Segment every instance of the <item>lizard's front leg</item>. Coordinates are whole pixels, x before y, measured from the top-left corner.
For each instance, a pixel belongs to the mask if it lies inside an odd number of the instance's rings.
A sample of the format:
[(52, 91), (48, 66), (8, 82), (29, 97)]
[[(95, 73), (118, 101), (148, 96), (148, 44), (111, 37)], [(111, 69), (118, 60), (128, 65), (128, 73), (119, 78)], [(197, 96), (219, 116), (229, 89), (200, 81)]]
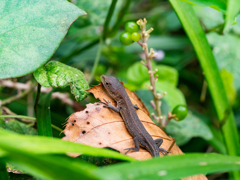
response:
[(113, 110), (118, 113), (120, 112), (120, 107), (117, 107), (113, 106), (111, 102), (105, 99), (103, 100), (106, 102), (102, 102), (102, 101), (100, 102), (104, 104), (107, 105), (103, 107), (107, 107)]

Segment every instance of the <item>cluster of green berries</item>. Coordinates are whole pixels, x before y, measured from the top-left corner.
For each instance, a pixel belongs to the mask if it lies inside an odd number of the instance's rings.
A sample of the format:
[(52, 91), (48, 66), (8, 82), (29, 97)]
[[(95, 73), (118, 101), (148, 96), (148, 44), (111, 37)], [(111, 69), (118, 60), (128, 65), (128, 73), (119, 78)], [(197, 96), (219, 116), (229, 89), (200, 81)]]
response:
[(188, 110), (186, 106), (184, 105), (178, 105), (173, 109), (172, 114), (174, 115), (175, 113), (175, 118), (178, 118), (176, 119), (180, 121), (184, 119), (185, 119), (186, 115), (187, 117)]
[(137, 24), (134, 22), (127, 22), (125, 25), (125, 32), (123, 33), (119, 36), (120, 42), (124, 45), (128, 45), (132, 44), (132, 43), (140, 40), (141, 36), (138, 32), (139, 29)]

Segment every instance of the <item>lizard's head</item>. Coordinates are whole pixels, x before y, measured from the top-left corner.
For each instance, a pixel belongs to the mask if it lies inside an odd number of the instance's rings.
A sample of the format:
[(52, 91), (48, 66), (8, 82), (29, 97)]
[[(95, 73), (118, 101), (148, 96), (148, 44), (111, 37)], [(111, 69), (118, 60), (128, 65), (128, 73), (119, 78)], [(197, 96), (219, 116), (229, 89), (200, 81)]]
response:
[(118, 79), (112, 76), (102, 75), (101, 77), (102, 83), (105, 88), (110, 95), (112, 96), (116, 95), (115, 94), (118, 90), (118, 89), (122, 87), (122, 85), (118, 80)]

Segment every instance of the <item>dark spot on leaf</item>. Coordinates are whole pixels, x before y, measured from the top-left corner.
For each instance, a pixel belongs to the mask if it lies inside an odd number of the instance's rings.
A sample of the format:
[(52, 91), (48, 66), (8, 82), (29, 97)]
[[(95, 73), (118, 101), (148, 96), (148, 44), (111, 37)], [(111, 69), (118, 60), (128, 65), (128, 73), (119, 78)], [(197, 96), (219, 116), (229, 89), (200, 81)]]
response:
[(110, 132), (107, 133), (110, 134)]
[(87, 122), (87, 124), (90, 124), (90, 122)]
[(74, 123), (72, 123), (72, 126), (74, 126)]
[(76, 120), (73, 121), (76, 122)]
[(99, 103), (95, 104), (98, 105), (99, 105)]
[(104, 118), (103, 114), (101, 117)]
[(88, 113), (88, 111), (84, 111), (87, 113)]
[(101, 141), (100, 143), (99, 141), (99, 145), (102, 145)]
[(83, 129), (82, 134), (85, 134), (87, 132), (84, 130)]

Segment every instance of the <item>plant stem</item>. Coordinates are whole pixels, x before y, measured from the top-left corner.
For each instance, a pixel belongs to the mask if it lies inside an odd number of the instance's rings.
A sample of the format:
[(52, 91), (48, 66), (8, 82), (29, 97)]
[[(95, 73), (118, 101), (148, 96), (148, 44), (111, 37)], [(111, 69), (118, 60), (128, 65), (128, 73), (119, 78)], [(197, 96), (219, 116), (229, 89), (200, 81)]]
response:
[(90, 43), (83, 47), (78, 49), (76, 49), (70, 54), (68, 56), (64, 57), (59, 60), (60, 62), (65, 63), (71, 58), (90, 48), (95, 45), (99, 42), (99, 39), (95, 39), (97, 40), (94, 40)]
[(151, 27), (151, 29), (147, 31), (146, 28), (146, 23), (147, 23), (146, 19), (142, 20), (139, 20), (138, 23), (139, 24), (142, 31), (142, 43), (140, 42), (137, 43), (143, 48), (146, 60), (146, 64), (145, 65), (148, 69), (149, 76), (150, 80), (150, 85), (151, 85), (149, 89), (150, 90), (152, 91), (154, 104), (154, 108), (157, 114), (158, 115), (153, 115), (153, 116), (158, 122), (161, 127), (163, 127), (162, 120), (161, 116), (162, 116), (161, 110), (160, 107), (160, 102), (159, 100), (160, 98), (156, 91), (155, 84), (155, 82), (157, 77), (158, 76), (154, 77), (155, 70), (154, 72), (152, 68), (151, 60), (153, 56), (152, 52), (154, 51), (150, 50), (150, 54), (148, 50), (148, 45), (147, 43), (149, 35), (149, 33), (153, 30)]
[(20, 115), (0, 115), (0, 118), (14, 118), (25, 119), (34, 120), (35, 122), (36, 118), (34, 117), (32, 117)]
[[(36, 118), (34, 117), (25, 116), (21, 115), (0, 115), (0, 118), (12, 118), (27, 119), (36, 121)], [(62, 131), (63, 130), (55, 125), (51, 124), (51, 127), (54, 128), (54, 129), (59, 131), (62, 132)]]
[(71, 58), (79, 54), (95, 45), (100, 42), (102, 36), (104, 41), (107, 37), (111, 37), (115, 35), (118, 30), (127, 11), (130, 5), (131, 1), (132, 0), (126, 0), (123, 6), (120, 10), (116, 21), (111, 30), (110, 31), (108, 25), (109, 27), (110, 20), (113, 14), (114, 10), (116, 6), (117, 0), (112, 0), (112, 3), (109, 9), (108, 14), (106, 20), (104, 24), (104, 28), (103, 33), (99, 38), (93, 41), (87, 45), (81, 48), (77, 49), (75, 49), (72, 53), (67, 56), (60, 59), (59, 61), (63, 63), (65, 63)]
[(107, 15), (104, 25), (103, 35), (103, 39), (105, 39), (107, 36), (109, 29), (109, 24), (115, 8), (117, 1), (118, 0), (112, 0), (112, 2)]
[(111, 37), (115, 35), (117, 32), (119, 28), (122, 23), (124, 17), (128, 10), (131, 3), (131, 0), (125, 0), (125, 2), (121, 9), (120, 10), (118, 14), (118, 16), (116, 22), (112, 28), (109, 34), (110, 34)]
[(8, 98), (2, 101), (1, 102), (1, 106), (5, 105), (6, 104), (11, 103), (11, 102), (21, 98), (25, 96), (30, 92), (33, 90), (34, 86), (33, 82), (30, 87), (30, 88), (25, 91), (19, 93), (14, 96)]
[(35, 102), (34, 107), (35, 114), (37, 114), (37, 108), (40, 96), (41, 92), (41, 86), (38, 82), (37, 90), (37, 94)]
[(100, 59), (102, 46), (103, 39), (101, 36), (98, 49), (96, 57), (94, 63), (94, 65), (89, 78), (88, 81), (89, 85), (90, 84), (94, 76), (96, 69), (98, 65), (99, 59)]

